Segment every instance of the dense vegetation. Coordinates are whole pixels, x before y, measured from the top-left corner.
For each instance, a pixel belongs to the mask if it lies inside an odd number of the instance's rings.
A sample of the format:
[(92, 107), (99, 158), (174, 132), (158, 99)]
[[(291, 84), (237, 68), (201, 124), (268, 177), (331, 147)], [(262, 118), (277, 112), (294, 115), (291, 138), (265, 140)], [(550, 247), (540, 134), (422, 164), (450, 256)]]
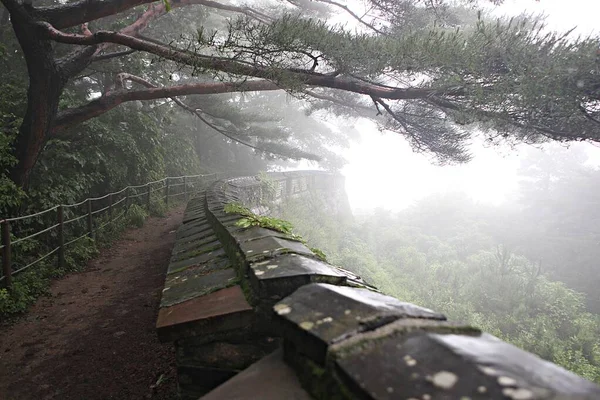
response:
[(600, 382), (600, 313), (598, 293), (598, 275), (593, 273), (597, 258), (597, 207), (590, 207), (590, 199), (599, 194), (597, 183), (600, 171), (582, 164), (585, 160), (581, 152), (557, 149), (546, 152), (533, 152), (523, 161), (521, 188), (514, 203), (495, 207), (475, 203), (464, 195), (455, 193), (434, 195), (397, 214), (380, 208), (371, 214), (350, 218), (329, 213), (319, 197), (292, 202), (284, 211), (282, 217), (291, 221), (297, 230), (311, 245), (320, 247), (332, 263), (353, 270), (388, 294), (443, 312), (453, 319), (468, 322), (596, 382)]

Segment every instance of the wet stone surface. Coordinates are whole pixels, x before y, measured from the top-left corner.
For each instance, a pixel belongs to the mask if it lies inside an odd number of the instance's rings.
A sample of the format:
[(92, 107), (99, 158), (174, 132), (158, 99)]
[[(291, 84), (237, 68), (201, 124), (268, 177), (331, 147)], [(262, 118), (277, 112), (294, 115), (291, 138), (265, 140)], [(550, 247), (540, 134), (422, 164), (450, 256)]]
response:
[(340, 357), (336, 360), (336, 369), (343, 382), (351, 392), (361, 393), (363, 398), (386, 400), (401, 398), (458, 399), (465, 397), (472, 399), (505, 399), (502, 390), (492, 377), (487, 376), (457, 355), (435, 341), (428, 334), (422, 333), (406, 337), (395, 335), (369, 343), (364, 343), (361, 348), (354, 352)]
[(305, 255), (314, 257), (314, 254), (305, 246), (300, 242), (283, 239), (275, 237), (267, 237), (238, 244), (245, 257), (249, 262), (256, 261), (282, 254), (293, 253)]
[(189, 201), (183, 216), (182, 223), (184, 225), (194, 220), (201, 219), (205, 217), (205, 212), (202, 199), (200, 198), (196, 198)]
[(188, 249), (184, 251), (175, 252), (174, 249), (172, 253), (171, 262), (175, 262), (180, 261), (198, 256), (209, 252), (218, 250), (218, 249), (223, 247), (220, 241), (213, 236), (213, 240), (208, 242), (204, 240), (196, 241), (195, 242), (197, 245)]
[(218, 290), (225, 288), (234, 284), (236, 280), (236, 275), (234, 269), (230, 268), (207, 272), (199, 267), (188, 269), (179, 273), (169, 276), (165, 284), (160, 305), (162, 307), (166, 307), (186, 301), (193, 298), (203, 296)]
[(226, 257), (224, 249), (220, 248), (210, 252), (201, 254), (195, 257), (190, 258), (183, 260), (170, 263), (167, 273), (168, 275), (193, 266), (197, 266), (211, 262), (220, 258)]
[(179, 248), (191, 242), (198, 241), (202, 241), (209, 237), (215, 237), (215, 232), (211, 229), (207, 229), (197, 233), (178, 239), (176, 243), (174, 248)]
[(212, 227), (204, 220), (197, 220), (181, 226), (177, 231), (176, 236), (177, 240), (183, 239), (187, 237), (191, 236), (207, 231), (212, 230)]
[(438, 320), (446, 320), (443, 315), (369, 290), (325, 284), (311, 284), (302, 287), (275, 305), (274, 309), (276, 313), (286, 321), (284, 335), (287, 340), (291, 340), (299, 350), (318, 363), (322, 364), (325, 359), (327, 347), (331, 344), (363, 331), (373, 330), (381, 326), (402, 318), (418, 318)]
[(314, 282), (323, 282), (335, 284), (344, 284), (346, 276), (333, 267), (323, 262), (312, 259), (304, 256), (293, 254), (285, 254), (263, 261), (255, 262), (250, 265), (250, 275), (261, 297), (270, 299), (275, 297), (279, 299), (289, 295), (301, 286)]
[[(558, 366), (543, 360), (532, 354), (524, 351), (489, 334), (483, 334), (479, 337), (473, 337), (462, 335), (452, 335), (430, 334), (431, 338), (476, 367), (486, 375), (492, 377), (502, 389), (504, 394), (509, 398), (525, 398), (528, 392), (534, 393), (533, 398), (551, 398), (563, 396), (562, 398), (573, 398), (580, 394), (579, 398), (600, 399), (600, 387)], [(568, 395), (574, 397), (563, 397)]]
[(237, 285), (223, 289), (168, 307), (160, 307), (157, 323), (157, 332), (161, 341), (172, 341), (182, 338), (208, 335), (223, 332), (245, 329), (252, 323), (254, 315), (253, 309), (248, 303), (240, 287)]
[(216, 235), (211, 233), (211, 234), (201, 238), (200, 239), (187, 242), (183, 242), (175, 245), (172, 251), (173, 256), (183, 253), (187, 252), (192, 251), (208, 244), (216, 242), (220, 243)]

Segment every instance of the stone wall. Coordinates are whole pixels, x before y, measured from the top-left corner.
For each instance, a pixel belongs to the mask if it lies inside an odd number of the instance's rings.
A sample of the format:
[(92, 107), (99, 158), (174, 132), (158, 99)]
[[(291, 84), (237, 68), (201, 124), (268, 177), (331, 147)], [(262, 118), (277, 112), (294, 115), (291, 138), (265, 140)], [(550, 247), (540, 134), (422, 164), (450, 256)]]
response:
[(277, 204), (308, 192), (321, 194), (331, 199), (331, 209), (344, 207), (343, 180), (339, 176), (315, 171), (271, 174), (266, 183), (254, 177), (235, 178), (217, 182), (188, 205), (168, 270), (157, 326), (160, 340), (176, 342), (180, 394), (183, 399), (194, 399), (206, 394), (206, 399), (477, 399), (600, 399), (600, 389), (592, 383), (472, 327), (447, 321), (444, 315), (382, 294), (347, 270), (322, 262), (304, 244), (282, 233), (259, 227), (243, 229), (236, 225), (242, 216), (224, 213), (225, 204), (238, 201), (260, 215), (276, 212)]

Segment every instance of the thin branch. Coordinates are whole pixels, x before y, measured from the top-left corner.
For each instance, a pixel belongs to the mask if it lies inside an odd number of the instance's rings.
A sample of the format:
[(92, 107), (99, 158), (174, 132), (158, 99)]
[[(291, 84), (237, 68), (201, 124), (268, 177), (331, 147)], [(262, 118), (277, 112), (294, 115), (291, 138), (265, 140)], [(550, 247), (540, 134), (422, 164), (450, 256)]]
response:
[(95, 62), (107, 60), (120, 57), (126, 56), (132, 54), (136, 52), (136, 50), (130, 49), (128, 50), (122, 51), (104, 54), (99, 55), (92, 57), (91, 61), (89, 62)]
[[(385, 33), (366, 21), (347, 7), (347, 6), (332, 0), (316, 0), (316, 1), (327, 4), (332, 5), (339, 8), (343, 10), (353, 18), (363, 25), (367, 27), (377, 33), (385, 36)], [(299, 7), (296, 3), (290, 2), (292, 4)]]

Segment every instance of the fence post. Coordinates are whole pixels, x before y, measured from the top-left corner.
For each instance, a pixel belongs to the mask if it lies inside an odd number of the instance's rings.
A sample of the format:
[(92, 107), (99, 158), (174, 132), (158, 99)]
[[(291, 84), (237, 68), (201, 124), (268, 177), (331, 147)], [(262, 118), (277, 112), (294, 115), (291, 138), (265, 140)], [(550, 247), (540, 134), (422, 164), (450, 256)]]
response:
[(112, 194), (109, 194), (108, 198), (109, 198), (108, 212), (109, 216), (109, 221), (113, 222), (112, 221), (112, 214), (113, 214), (112, 210), (113, 202), (113, 198)]
[(167, 209), (168, 209), (169, 201), (169, 179), (168, 176), (165, 180), (165, 204)]
[(2, 244), (5, 246), (2, 250), (2, 256), (3, 270), (5, 285), (9, 289), (12, 285), (12, 278), (11, 255), (10, 230), (10, 222), (3, 219), (2, 224)]
[(151, 188), (149, 183), (147, 183), (146, 186), (147, 189), (146, 194), (146, 204), (148, 213), (150, 213), (151, 203)]
[(59, 244), (58, 253), (58, 268), (63, 268), (65, 260), (64, 245), (64, 210), (62, 205), (59, 205), (57, 209), (58, 223), (58, 240)]
[(187, 181), (186, 176), (183, 177), (184, 195), (184, 199), (186, 202), (188, 198), (187, 185)]
[(92, 203), (91, 199), (87, 199), (87, 219), (88, 237), (93, 238), (93, 220), (92, 207)]

